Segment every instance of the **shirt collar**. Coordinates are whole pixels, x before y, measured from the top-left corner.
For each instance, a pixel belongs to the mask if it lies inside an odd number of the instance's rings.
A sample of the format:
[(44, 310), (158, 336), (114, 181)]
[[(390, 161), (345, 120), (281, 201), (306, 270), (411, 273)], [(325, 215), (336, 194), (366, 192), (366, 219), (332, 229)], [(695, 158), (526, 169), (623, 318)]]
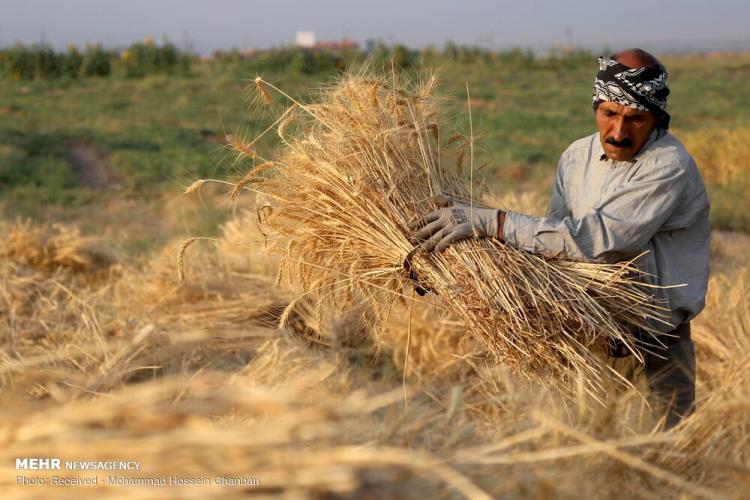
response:
[[(662, 138), (666, 133), (666, 129), (659, 127), (655, 127), (648, 139), (641, 148), (634, 156), (633, 159), (625, 163), (634, 163), (640, 159), (640, 158), (653, 143)], [(601, 143), (600, 136), (598, 135), (596, 143), (596, 150), (600, 161), (609, 161), (609, 159), (604, 152)], [(616, 164), (616, 161), (612, 162)]]

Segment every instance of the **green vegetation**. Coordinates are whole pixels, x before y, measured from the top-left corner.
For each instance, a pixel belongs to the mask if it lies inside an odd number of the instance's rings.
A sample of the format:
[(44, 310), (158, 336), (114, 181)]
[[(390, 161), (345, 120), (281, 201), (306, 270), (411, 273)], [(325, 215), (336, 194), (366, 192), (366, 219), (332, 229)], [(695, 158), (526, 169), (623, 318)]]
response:
[(166, 40), (160, 45), (155, 44), (150, 37), (142, 42), (133, 43), (125, 51), (107, 50), (99, 44), (87, 44), (82, 52), (74, 45), (69, 46), (66, 52), (56, 52), (49, 44), (33, 44), (29, 46), (18, 43), (11, 47), (0, 50), (0, 75), (15, 81), (41, 79), (49, 80), (100, 77), (116, 76), (137, 77), (162, 73), (172, 74), (178, 71), (188, 73), (195, 56), (179, 52), (174, 44)]
[(125, 76), (130, 77), (142, 77), (151, 74), (165, 73), (172, 74), (179, 70), (185, 73), (189, 72), (192, 61), (192, 56), (178, 52), (176, 46), (170, 42), (166, 41), (159, 47), (148, 37), (144, 42), (137, 42), (132, 44), (120, 55), (125, 71)]
[[(244, 167), (234, 164), (224, 146), (226, 134), (253, 135), (268, 126), (270, 114), (251, 106), (245, 87), (257, 73), (303, 99), (314, 95), (315, 89), (362, 56), (355, 51), (323, 52), (295, 50), (271, 51), (249, 57), (237, 52), (223, 52), (207, 62), (186, 57), (167, 43), (158, 46), (148, 41), (134, 45), (116, 57), (98, 46), (90, 46), (81, 52), (72, 48), (52, 64), (54, 52), (38, 46), (33, 65), (21, 62), (17, 46), (3, 51), (3, 68), (12, 68), (34, 79), (0, 78), (0, 191), (6, 210), (33, 215), (43, 206), (78, 207), (115, 197), (146, 202), (166, 193), (176, 194), (196, 178), (240, 175)], [(485, 165), (479, 174), (500, 191), (516, 189), (547, 191), (558, 157), (571, 141), (595, 131), (589, 96), (596, 63), (591, 53), (557, 53), (541, 58), (522, 50), (494, 53), (449, 45), (441, 52), (429, 48), (417, 54), (395, 47), (375, 46), (373, 64), (383, 64), (389, 56), (409, 73), (421, 68), (439, 67), (442, 92), (453, 99), (446, 102), (454, 123), (443, 123), (443, 137), (454, 131), (468, 133), (466, 86), (468, 81), (477, 148), (475, 166)], [(671, 72), (672, 93), (670, 104), (675, 135), (690, 135), (693, 144), (700, 144), (700, 134), (711, 134), (724, 129), (750, 129), (750, 94), (744, 91), (750, 74), (750, 55), (727, 57), (688, 56), (664, 59)], [(733, 215), (744, 194), (725, 187), (712, 192), (738, 199), (714, 201), (714, 221), (718, 227), (750, 231), (750, 220)], [(106, 173), (105, 183), (93, 184), (72, 151), (77, 147), (88, 148), (84, 153), (95, 156)], [(260, 154), (268, 154), (276, 140), (270, 138), (259, 146)], [(70, 78), (74, 75), (110, 75), (105, 78)], [(745, 166), (739, 176), (750, 176)]]
[(71, 45), (66, 52), (55, 52), (48, 44), (34, 44), (30, 46), (17, 44), (12, 47), (0, 50), (0, 74), (12, 80), (55, 79), (73, 79), (81, 77), (101, 77), (110, 75), (112, 66), (111, 59), (118, 57), (116, 52), (103, 49), (100, 44), (87, 45), (82, 53), (76, 46)]

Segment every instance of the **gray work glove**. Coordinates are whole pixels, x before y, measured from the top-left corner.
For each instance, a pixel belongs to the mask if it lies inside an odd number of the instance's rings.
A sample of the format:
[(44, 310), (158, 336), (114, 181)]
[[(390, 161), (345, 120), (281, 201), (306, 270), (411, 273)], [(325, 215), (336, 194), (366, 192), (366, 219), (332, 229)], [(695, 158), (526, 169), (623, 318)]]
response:
[(445, 206), (408, 225), (413, 232), (409, 242), (416, 245), (423, 242), (423, 249), (427, 251), (437, 250), (442, 251), (455, 242), (466, 239), (498, 236), (499, 224), (498, 219), (500, 210), (474, 207), (458, 202), (454, 202), (448, 197), (442, 196), (435, 200), (438, 206)]

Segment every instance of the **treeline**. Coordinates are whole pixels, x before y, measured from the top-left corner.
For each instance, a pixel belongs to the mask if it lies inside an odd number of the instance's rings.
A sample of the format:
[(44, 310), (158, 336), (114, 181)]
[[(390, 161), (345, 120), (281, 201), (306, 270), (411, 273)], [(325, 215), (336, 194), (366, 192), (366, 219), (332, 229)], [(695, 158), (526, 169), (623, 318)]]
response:
[(105, 49), (101, 44), (86, 44), (82, 50), (73, 44), (65, 51), (55, 51), (51, 45), (44, 43), (27, 45), (18, 43), (8, 48), (0, 49), (0, 72), (4, 77), (16, 80), (49, 79), (93, 77), (106, 77), (116, 73), (128, 77), (140, 77), (156, 73), (164, 73), (189, 72), (194, 57), (178, 50), (173, 43), (166, 41), (157, 45), (150, 37), (141, 42), (132, 43), (126, 50)]
[(234, 69), (244, 73), (275, 71), (311, 74), (343, 69), (354, 63), (370, 58), (375, 64), (388, 66), (392, 64), (401, 69), (423, 66), (437, 66), (446, 62), (454, 62), (462, 64), (476, 64), (499, 65), (514, 67), (559, 67), (563, 64), (579, 66), (584, 65), (590, 66), (596, 58), (591, 51), (580, 49), (553, 49), (544, 54), (537, 53), (530, 49), (515, 48), (498, 51), (494, 51), (479, 47), (463, 46), (449, 43), (442, 49), (431, 47), (418, 50), (412, 50), (399, 44), (389, 46), (379, 41), (366, 51), (355, 49), (305, 49), (297, 47), (245, 52), (235, 49), (214, 51), (211, 60), (220, 65), (223, 70)]
[[(401, 69), (422, 66), (435, 66), (445, 63), (500, 65), (507, 67), (558, 67), (563, 63), (567, 65), (591, 65), (594, 56), (590, 51), (578, 49), (572, 50), (554, 49), (541, 55), (529, 49), (516, 48), (498, 51), (449, 43), (441, 49), (431, 47), (413, 51), (402, 45), (387, 45), (379, 41), (365, 51), (355, 48), (312, 48), (286, 47), (267, 50), (243, 51), (236, 49), (215, 51), (207, 62), (218, 66), (220, 71), (232, 71), (246, 75), (255, 72), (284, 72), (312, 74), (340, 71), (369, 57), (376, 64), (393, 65)], [(0, 74), (6, 78), (20, 80), (121, 76), (135, 78), (153, 74), (187, 74), (197, 59), (196, 55), (180, 50), (167, 40), (157, 45), (150, 37), (143, 41), (134, 43), (124, 50), (106, 49), (100, 44), (88, 44), (82, 49), (72, 45), (65, 51), (56, 51), (48, 44), (17, 44), (0, 50)]]

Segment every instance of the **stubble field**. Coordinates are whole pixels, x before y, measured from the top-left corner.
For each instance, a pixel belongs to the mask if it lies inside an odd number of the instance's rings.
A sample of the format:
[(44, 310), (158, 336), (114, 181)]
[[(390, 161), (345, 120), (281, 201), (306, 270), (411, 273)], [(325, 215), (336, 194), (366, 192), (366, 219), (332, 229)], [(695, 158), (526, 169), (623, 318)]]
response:
[[(478, 356), (461, 323), (420, 304), (395, 310), (377, 345), (356, 312), (324, 318), (302, 299), (279, 330), (280, 315), (303, 290), (276, 284), (278, 258), (268, 254), (250, 196), (232, 204), (222, 186), (204, 185), (198, 197), (181, 194), (198, 177), (238, 180), (245, 169), (224, 147), (237, 133), (253, 135), (269, 124), (270, 114), (249, 109), (244, 80), (204, 63), (191, 76), (89, 81), (68, 85), (4, 82), (0, 106), (0, 171), (3, 219), (0, 225), (0, 384), (2, 388), (0, 484), (4, 497), (77, 496), (161, 498), (260, 495), (294, 498), (687, 497), (741, 497), (750, 485), (750, 317), (746, 271), (750, 263), (749, 184), (750, 104), (742, 89), (750, 70), (748, 56), (684, 56), (664, 60), (673, 73), (673, 131), (696, 157), (708, 186), (712, 205), (712, 274), (706, 308), (693, 325), (698, 357), (697, 412), (672, 432), (656, 432), (658, 425), (636, 391), (619, 391), (601, 406), (582, 393), (574, 403), (562, 404), (554, 392), (519, 379), (487, 357)], [(477, 144), (478, 182), (487, 185), (504, 207), (534, 213), (543, 211), (557, 156), (571, 141), (594, 131), (589, 94), (593, 68), (546, 65), (527, 68), (446, 65), (441, 69), (442, 91), (457, 120), (466, 120), (464, 81), (469, 83)], [(59, 472), (59, 476), (98, 476), (98, 486), (18, 486), (17, 475), (51, 478), (51, 471), (15, 471), (15, 458), (50, 456), (73, 460), (134, 460), (143, 463), (140, 471)], [(293, 93), (310, 100), (324, 77), (264, 75)], [(209, 478), (211, 484), (159, 486), (114, 484), (109, 477)], [(192, 243), (185, 255), (185, 280), (178, 279), (176, 255), (186, 237), (214, 237)], [(224, 485), (216, 478), (257, 478), (259, 484)], [(278, 144), (270, 139), (258, 148), (270, 155)]]

